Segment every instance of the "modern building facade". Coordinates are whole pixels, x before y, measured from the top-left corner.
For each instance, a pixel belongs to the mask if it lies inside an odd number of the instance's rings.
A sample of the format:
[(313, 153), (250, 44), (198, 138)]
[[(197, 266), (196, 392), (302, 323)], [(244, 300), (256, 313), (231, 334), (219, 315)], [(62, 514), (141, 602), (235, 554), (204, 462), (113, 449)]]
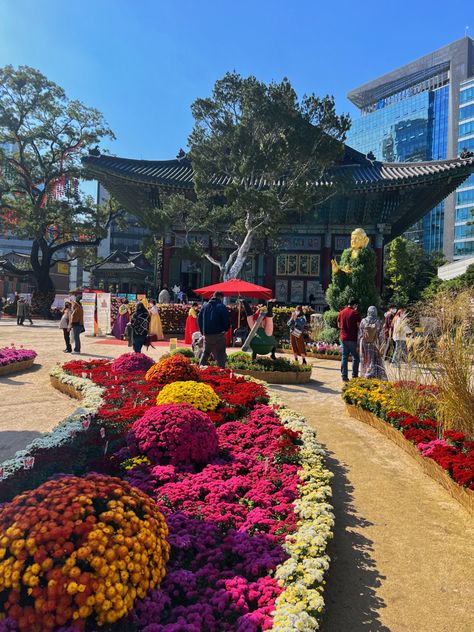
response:
[[(474, 256), (474, 223), (474, 201), (474, 175), (471, 175), (458, 189), (456, 193), (455, 208), (454, 251), (454, 259)], [(474, 152), (474, 77), (462, 83), (460, 87), (458, 139), (458, 152)]]
[[(273, 289), (278, 301), (289, 303), (307, 303), (318, 291), (319, 284), (326, 288), (331, 277), (331, 258), (338, 258), (349, 244), (351, 231), (360, 226), (366, 230), (377, 257), (377, 283), (381, 288), (384, 245), (405, 231), (458, 187), (474, 170), (474, 157), (426, 162), (385, 163), (371, 159), (345, 145), (343, 158), (315, 186), (330, 187), (336, 182), (342, 185), (338, 193), (328, 197), (325, 202), (308, 211), (304, 219), (283, 227), (278, 243), (273, 244), (257, 239), (245, 272), (246, 279)], [(192, 163), (187, 157), (164, 161), (143, 161), (104, 155), (85, 157), (83, 162), (91, 177), (96, 179), (131, 213), (137, 216), (158, 206), (163, 195), (172, 193), (181, 194), (191, 199), (194, 195)], [(162, 258), (162, 282), (170, 287), (176, 284), (187, 291), (218, 280), (218, 270), (206, 260), (190, 261), (184, 231), (177, 226), (165, 236)], [(198, 240), (214, 258), (224, 259), (234, 247), (226, 243), (216, 243), (214, 235), (199, 230), (186, 237)], [(227, 175), (215, 174), (216, 188), (224, 190), (230, 182)]]
[[(361, 116), (354, 121), (347, 139), (348, 144), (365, 154), (372, 153), (376, 159), (390, 163), (427, 161), (454, 158), (460, 155), (461, 137), (468, 143), (474, 136), (474, 96), (471, 103), (468, 99), (472, 82), (465, 81), (474, 76), (474, 41), (467, 36), (453, 43), (350, 91), (347, 98), (359, 108)], [(448, 260), (469, 254), (469, 243), (462, 230), (457, 231), (458, 225), (456, 214), (457, 198), (453, 193), (431, 209), (421, 220), (413, 221), (406, 234), (428, 251), (443, 250)]]

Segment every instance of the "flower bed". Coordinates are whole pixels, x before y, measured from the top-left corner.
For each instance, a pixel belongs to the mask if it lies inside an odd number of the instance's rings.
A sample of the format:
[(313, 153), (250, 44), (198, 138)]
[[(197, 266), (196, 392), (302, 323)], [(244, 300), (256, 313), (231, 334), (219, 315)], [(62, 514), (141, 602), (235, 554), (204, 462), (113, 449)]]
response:
[[(373, 379), (354, 379), (344, 388), (343, 399), (349, 406), (350, 414), (381, 429), (380, 423), (386, 423), (395, 430), (385, 433), (405, 449), (406, 442), (415, 447), (422, 460), (431, 460), (460, 487), (465, 488), (466, 493), (460, 494), (451, 491), (452, 486), (448, 484), (443, 485), (474, 514), (474, 442), (468, 441), (464, 433), (442, 429), (438, 421), (432, 417), (434, 408), (429, 401), (436, 391), (436, 387), (414, 384), (385, 382)], [(425, 394), (424, 407), (417, 416), (406, 413), (396, 404), (396, 388), (411, 388)], [(437, 468), (423, 468), (431, 474)], [(357, 411), (365, 411), (371, 415), (357, 413)], [(401, 441), (397, 440), (397, 436), (405, 438)], [(412, 449), (406, 449), (412, 454)], [(439, 475), (436, 479), (441, 482)]]
[[(264, 386), (214, 367), (199, 371), (199, 385), (212, 387), (219, 401), (214, 411), (201, 412), (189, 403), (155, 405), (156, 398), (167, 386), (145, 378), (144, 372), (114, 374), (108, 361), (81, 362), (75, 361), (64, 366), (77, 387), (90, 380), (102, 391), (96, 415), (96, 426), (104, 428), (103, 445), (114, 435), (117, 442), (99, 459), (84, 464), (83, 475), (93, 469), (117, 476), (155, 502), (156, 510), (164, 514), (169, 532), (170, 557), (159, 590), (148, 585), (145, 596), (130, 589), (132, 611), (117, 622), (121, 628), (157, 632), (204, 630), (211, 632), (277, 630), (318, 629), (323, 605), (323, 578), (329, 562), (325, 547), (332, 534), (333, 518), (328, 502), (330, 473), (324, 468), (324, 455), (311, 430), (300, 417), (269, 396)], [(115, 574), (122, 550), (109, 554), (106, 547), (92, 564), (112, 570), (105, 600), (119, 599), (113, 611), (124, 609), (123, 589)], [(91, 596), (76, 600), (89, 632), (95, 631), (100, 620)], [(91, 503), (105, 525), (111, 519), (111, 534), (121, 525), (115, 506)], [(16, 608), (8, 612), (17, 621), (0, 622), (0, 631), (21, 629)], [(90, 493), (85, 491), (77, 500), (86, 506)], [(134, 545), (135, 536), (125, 534), (125, 545)], [(46, 613), (57, 613), (53, 604), (46, 600)], [(85, 629), (77, 622), (66, 632)], [(54, 579), (63, 587), (64, 575)], [(205, 445), (199, 438), (204, 431), (207, 437)]]
[[(306, 353), (308, 357), (312, 357), (322, 359), (341, 360), (341, 346), (338, 344), (332, 344), (320, 341), (305, 341)], [(285, 353), (291, 355), (293, 354), (290, 343), (288, 339), (282, 339), (280, 343), (281, 345), (279, 352)]]
[(12, 373), (24, 370), (32, 366), (37, 355), (37, 353), (33, 350), (25, 349), (21, 347), (17, 349), (13, 344), (9, 347), (0, 348), (0, 377)]
[(278, 358), (274, 360), (268, 357), (258, 357), (254, 361), (249, 353), (242, 352), (236, 352), (228, 355), (227, 367), (239, 374), (244, 375), (263, 380), (269, 383), (279, 384), (306, 383), (311, 379), (311, 366), (289, 361), (283, 358)]

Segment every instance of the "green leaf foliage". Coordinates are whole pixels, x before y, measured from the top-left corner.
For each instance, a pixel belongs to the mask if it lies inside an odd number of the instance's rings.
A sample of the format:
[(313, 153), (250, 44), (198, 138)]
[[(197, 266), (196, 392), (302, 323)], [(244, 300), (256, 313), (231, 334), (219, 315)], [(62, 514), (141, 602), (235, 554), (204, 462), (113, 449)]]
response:
[(82, 194), (79, 183), (85, 176), (80, 159), (87, 151), (106, 137), (114, 138), (100, 112), (66, 96), (64, 90), (35, 69), (23, 65), (16, 69), (9, 65), (0, 69), (0, 195), (2, 207), (1, 221), (4, 229), (14, 230), (16, 236), (33, 240), (30, 273), (36, 281), (38, 290), (45, 293), (53, 291), (53, 286), (49, 273), (55, 259), (70, 259), (72, 249), (98, 245), (107, 232), (107, 227), (115, 211), (113, 201), (104, 206), (97, 206), (91, 197)]

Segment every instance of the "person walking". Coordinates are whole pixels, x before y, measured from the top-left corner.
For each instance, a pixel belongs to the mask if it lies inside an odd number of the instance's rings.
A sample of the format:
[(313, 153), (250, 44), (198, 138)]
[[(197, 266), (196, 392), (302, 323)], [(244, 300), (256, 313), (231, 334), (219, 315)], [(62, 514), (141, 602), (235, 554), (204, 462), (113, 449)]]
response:
[(307, 364), (304, 337), (304, 332), (307, 322), (303, 312), (302, 306), (298, 305), (293, 312), (290, 319), (287, 323), (290, 331), (290, 342), (294, 357), (295, 362), (298, 362), (298, 357), (301, 356), (303, 365)]
[(17, 325), (23, 325), (24, 323), (26, 312), (25, 306), (25, 302), (23, 298), (19, 297), (17, 300), (16, 306), (17, 320)]
[(360, 357), (358, 350), (358, 331), (361, 317), (357, 310), (358, 306), (358, 300), (352, 297), (347, 304), (349, 305), (339, 312), (337, 322), (340, 332), (340, 339), (342, 347), (341, 372), (343, 382), (348, 382), (348, 365), (349, 355), (352, 356), (352, 378), (357, 378), (358, 376)]
[(133, 349), (135, 353), (140, 353), (148, 335), (149, 317), (148, 311), (141, 301), (136, 304), (135, 311), (131, 319), (131, 326), (133, 337)]
[(367, 315), (361, 322), (359, 327), (360, 353), (361, 361), (360, 370), (362, 378), (374, 378), (382, 380), (386, 380), (387, 378), (380, 350), (383, 344), (383, 323), (378, 318), (376, 306), (370, 306), (367, 311)]
[(385, 361), (391, 350), (392, 346), (392, 332), (393, 320), (397, 311), (396, 305), (390, 305), (388, 311), (384, 315), (384, 320), (383, 333), (384, 339), (383, 360)]
[(192, 344), (192, 339), (193, 333), (198, 332), (199, 328), (197, 320), (198, 314), (198, 302), (193, 302), (191, 307), (188, 312), (188, 314), (185, 325), (185, 339), (184, 337), (185, 344)]
[(83, 310), (82, 306), (80, 302), (80, 298), (77, 296), (74, 301), (71, 311), (70, 320), (69, 330), (72, 330), (74, 339), (74, 353), (78, 355), (81, 351), (81, 345), (80, 334), (85, 331), (84, 326), (84, 319)]
[(407, 340), (407, 336), (411, 334), (412, 330), (409, 325), (407, 313), (405, 309), (401, 307), (397, 312), (393, 320), (393, 326), (392, 337), (395, 343), (395, 349), (392, 361), (392, 365), (399, 366), (401, 362), (406, 362), (408, 357)]
[(63, 332), (64, 339), (66, 346), (64, 350), (65, 353), (72, 353), (72, 348), (70, 338), (70, 330), (69, 326), (71, 315), (72, 310), (72, 306), (70, 301), (65, 301), (61, 319), (59, 325), (59, 327)]
[(204, 337), (204, 347), (200, 362), (200, 366), (207, 366), (210, 354), (212, 353), (219, 367), (225, 368), (226, 360), (226, 348), (225, 335), (230, 325), (229, 317), (227, 309), (222, 302), (223, 295), (222, 292), (215, 292), (212, 298), (203, 307), (198, 316), (198, 322), (199, 328)]
[(149, 330), (149, 334), (152, 340), (163, 340), (164, 338), (163, 329), (158, 307), (155, 299), (151, 300), (151, 305), (148, 310), (150, 315)]
[(33, 322), (31, 318), (31, 307), (29, 303), (25, 300), (24, 303), (24, 315), (22, 323), (23, 324), (25, 320), (29, 320), (30, 326), (33, 326)]
[(160, 292), (158, 296), (158, 303), (161, 304), (169, 304), (170, 302), (170, 293), (167, 287), (168, 286), (164, 286)]

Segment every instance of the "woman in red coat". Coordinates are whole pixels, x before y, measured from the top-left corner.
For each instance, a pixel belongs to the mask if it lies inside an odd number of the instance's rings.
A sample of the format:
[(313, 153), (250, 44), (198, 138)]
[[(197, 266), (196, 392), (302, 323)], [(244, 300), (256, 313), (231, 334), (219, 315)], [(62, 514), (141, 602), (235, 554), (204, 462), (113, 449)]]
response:
[(184, 340), (186, 344), (192, 344), (192, 335), (199, 330), (197, 319), (198, 311), (198, 303), (194, 302), (191, 307), (189, 311), (185, 326), (185, 338)]

